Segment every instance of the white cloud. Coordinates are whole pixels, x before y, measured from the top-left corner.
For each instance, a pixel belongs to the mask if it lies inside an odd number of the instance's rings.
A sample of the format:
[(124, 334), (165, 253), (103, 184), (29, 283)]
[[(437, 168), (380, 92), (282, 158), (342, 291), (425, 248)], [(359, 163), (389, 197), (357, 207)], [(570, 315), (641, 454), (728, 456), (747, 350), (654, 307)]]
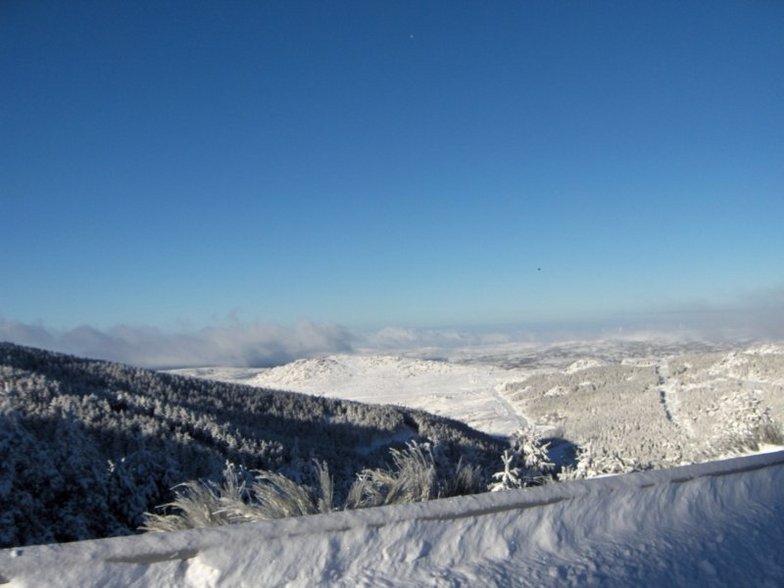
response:
[(704, 304), (626, 316), (579, 325), (540, 325), (533, 327), (473, 329), (424, 329), (389, 326), (372, 332), (352, 331), (336, 324), (303, 322), (293, 327), (258, 323), (211, 327), (193, 331), (167, 332), (155, 327), (119, 326), (103, 330), (86, 326), (64, 331), (53, 330), (42, 325), (0, 320), (0, 340), (74, 354), (79, 356), (118, 361), (134, 365), (158, 368), (220, 365), (256, 367), (277, 365), (301, 358), (325, 354), (357, 351), (368, 352), (407, 353), (432, 357), (446, 355), (455, 350), (517, 343), (550, 342), (615, 337), (629, 338), (668, 335), (688, 339), (711, 339), (752, 338), (768, 340), (784, 340), (784, 287), (748, 293), (731, 308), (720, 308)]
[[(483, 333), (456, 329), (424, 329), (397, 327), (389, 326), (374, 332), (367, 333), (360, 339), (363, 346), (370, 349), (389, 350), (396, 350), (420, 348), (450, 348), (482, 344), (488, 335)], [(498, 334), (494, 335), (508, 341), (509, 337), (505, 335)]]
[(354, 335), (340, 326), (328, 324), (302, 323), (290, 328), (277, 325), (257, 324), (205, 328), (197, 331), (182, 333), (170, 333), (154, 327), (117, 326), (103, 331), (87, 326), (64, 331), (51, 330), (39, 325), (30, 325), (17, 322), (0, 321), (0, 339), (20, 344), (64, 352), (80, 356), (117, 361), (147, 367), (176, 367), (213, 365), (264, 366), (280, 364), (294, 359), (323, 353), (351, 351)]

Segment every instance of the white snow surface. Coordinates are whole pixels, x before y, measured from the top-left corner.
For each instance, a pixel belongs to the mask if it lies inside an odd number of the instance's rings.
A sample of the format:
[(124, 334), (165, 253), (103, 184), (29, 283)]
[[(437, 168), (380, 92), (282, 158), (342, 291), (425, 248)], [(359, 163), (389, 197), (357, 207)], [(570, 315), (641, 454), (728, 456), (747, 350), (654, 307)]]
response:
[(337, 354), (318, 358), (301, 359), (275, 368), (195, 368), (170, 370), (175, 373), (255, 386), (292, 391), (370, 403), (393, 404), (422, 410), (461, 421), (478, 430), (497, 435), (509, 435), (528, 424), (524, 416), (514, 409), (502, 394), (506, 384), (523, 379), (530, 374), (530, 370), (501, 368), (489, 365), (469, 365), (398, 356)]
[(780, 557), (784, 534), (784, 450), (690, 466), (419, 503), (215, 528), (0, 550), (0, 583), (10, 587), (215, 586), (778, 586), (784, 585), (784, 558)]

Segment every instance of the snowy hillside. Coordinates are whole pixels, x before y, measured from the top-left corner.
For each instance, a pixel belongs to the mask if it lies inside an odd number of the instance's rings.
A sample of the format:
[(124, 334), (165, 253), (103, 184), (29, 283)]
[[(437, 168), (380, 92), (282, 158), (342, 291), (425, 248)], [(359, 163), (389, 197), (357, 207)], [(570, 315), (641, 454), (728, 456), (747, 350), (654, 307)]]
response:
[(255, 386), (297, 391), (332, 398), (338, 398), (371, 403), (393, 404), (419, 409), (458, 420), (476, 429), (497, 435), (508, 435), (526, 425), (525, 418), (514, 409), (500, 392), (507, 383), (523, 378), (527, 372), (520, 370), (509, 370), (488, 365), (476, 366), (395, 356), (369, 355), (332, 355), (324, 357), (298, 360), (282, 366), (268, 369), (228, 368), (207, 368), (172, 370), (173, 373)]
[(765, 586), (784, 586), (784, 560), (780, 557), (784, 535), (784, 451), (698, 465), (415, 504), (360, 510), (235, 526), (14, 549), (0, 550), (0, 581), (9, 587), (182, 586), (186, 587), (243, 586)]
[(195, 479), (221, 480), (228, 461), (241, 467), (277, 472), (306, 485), (313, 477), (313, 459), (325, 464), (334, 478), (335, 499), (342, 499), (361, 470), (385, 466), (391, 449), (410, 441), (431, 441), (439, 460), (441, 481), (450, 478), (458, 461), (480, 468), (487, 477), (493, 472), (503, 443), (461, 424), (418, 411), (389, 406), (380, 406), (176, 376), (108, 362), (84, 359), (0, 342), (0, 546), (4, 547), (105, 537), (136, 532), (145, 513), (173, 500), (173, 486)]

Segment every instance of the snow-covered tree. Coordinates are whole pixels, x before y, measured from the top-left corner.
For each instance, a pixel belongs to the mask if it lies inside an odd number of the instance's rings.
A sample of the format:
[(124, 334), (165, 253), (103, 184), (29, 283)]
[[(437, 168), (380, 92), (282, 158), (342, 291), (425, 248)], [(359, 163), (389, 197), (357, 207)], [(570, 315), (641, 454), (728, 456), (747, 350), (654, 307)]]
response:
[(512, 447), (523, 467), (523, 481), (526, 486), (546, 483), (550, 478), (555, 464), (550, 461), (549, 452), (550, 444), (544, 442), (541, 436), (532, 428), (518, 430), (512, 437)]
[(504, 451), (501, 457), (504, 466), (503, 470), (492, 475), (494, 481), (487, 487), (492, 491), (496, 491), (544, 484), (552, 479), (552, 473), (554, 466), (549, 457), (549, 443), (545, 443), (539, 434), (532, 428), (518, 430), (510, 439), (511, 448)]
[(511, 450), (505, 449), (501, 457), (504, 466), (503, 470), (493, 474), (493, 481), (487, 488), (492, 492), (513, 489), (523, 487), (524, 483), (522, 478), (520, 469), (515, 466), (517, 459), (517, 454)]

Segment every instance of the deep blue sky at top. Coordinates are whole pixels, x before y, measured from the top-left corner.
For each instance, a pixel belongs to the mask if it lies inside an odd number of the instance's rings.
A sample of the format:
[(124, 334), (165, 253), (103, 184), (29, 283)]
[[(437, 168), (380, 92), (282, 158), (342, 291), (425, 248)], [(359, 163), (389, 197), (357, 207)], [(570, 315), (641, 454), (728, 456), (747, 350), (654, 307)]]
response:
[(618, 314), (735, 305), (745, 296), (784, 287), (784, 2), (770, 1), (516, 1), (512, 2), (340, 1), (217, 2), (4, 0), (0, 13), (0, 319), (55, 326), (134, 324), (201, 327), (234, 316), (243, 321), (331, 321), (351, 326), (411, 325), (426, 326), (597, 320)]

